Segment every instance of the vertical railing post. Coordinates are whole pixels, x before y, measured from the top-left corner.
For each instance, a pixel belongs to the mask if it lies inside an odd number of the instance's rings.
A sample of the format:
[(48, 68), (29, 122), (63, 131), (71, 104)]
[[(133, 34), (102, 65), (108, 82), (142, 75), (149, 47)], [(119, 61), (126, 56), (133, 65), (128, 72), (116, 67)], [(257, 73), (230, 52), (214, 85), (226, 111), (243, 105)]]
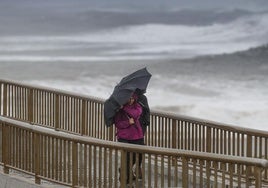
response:
[(10, 149), (9, 136), (10, 132), (9, 131), (9, 126), (7, 126), (4, 122), (2, 125), (2, 152), (3, 160), (2, 158), (4, 166), (3, 169), (4, 173), (9, 174), (9, 168), (8, 166), (10, 162), (10, 151), (9, 153)]
[(29, 88), (28, 93), (28, 121), (31, 123), (33, 123), (33, 89), (31, 88)]
[(54, 120), (55, 118), (54, 122), (55, 121), (54, 129), (57, 131), (59, 127), (60, 118), (59, 105), (59, 99), (60, 101), (59, 97), (60, 98), (59, 94), (55, 94), (55, 112), (54, 117), (55, 115)]
[[(252, 144), (252, 135), (248, 134), (247, 137), (247, 149), (246, 153), (247, 157), (252, 157), (252, 153), (253, 149)], [(247, 180), (247, 184), (250, 185), (251, 185), (252, 181), (253, 171), (253, 167), (248, 167), (246, 168)]]
[[(176, 135), (181, 133), (177, 132), (176, 125), (176, 119), (172, 119), (172, 134), (171, 132), (172, 136), (172, 146), (170, 146), (174, 149), (177, 149), (177, 143), (178, 143), (177, 139), (178, 135)], [(174, 167), (177, 162), (177, 160), (174, 156), (174, 158), (172, 158), (172, 164)]]
[(72, 187), (77, 187), (78, 185), (78, 158), (77, 153), (78, 155), (77, 146), (77, 142), (73, 141), (72, 144)]
[(189, 173), (188, 160), (186, 157), (183, 157), (182, 160), (182, 187), (184, 188), (188, 188), (188, 175)]
[(206, 141), (207, 139), (206, 144), (207, 144), (206, 147), (206, 152), (210, 153), (211, 151), (211, 127), (208, 127), (207, 125), (207, 130)]
[(108, 129), (109, 133), (109, 141), (113, 141), (114, 132), (113, 129), (114, 131), (114, 126), (110, 126)]
[(206, 170), (206, 187), (209, 188), (210, 188), (210, 184), (211, 170), (211, 161), (208, 161), (207, 159), (206, 164), (206, 168), (205, 166)]
[(177, 143), (176, 145), (177, 141), (176, 142), (177, 135), (176, 124), (176, 120), (174, 119), (172, 119), (172, 148), (174, 149), (178, 148), (176, 147)]
[(35, 183), (37, 184), (41, 184), (41, 180), (39, 176), (40, 174), (40, 157), (41, 159), (40, 154), (40, 135), (38, 133), (34, 133), (34, 155), (35, 157), (33, 161), (34, 161), (35, 173)]
[(254, 176), (253, 178), (254, 173), (253, 175), (253, 168), (255, 167), (250, 166), (246, 166), (246, 187), (248, 188), (252, 185), (252, 181), (254, 181)]
[(127, 151), (123, 150), (121, 150), (121, 160), (120, 175), (120, 187), (126, 187), (127, 171)]
[(247, 157), (252, 157), (252, 150), (253, 152), (252, 143), (252, 135), (249, 135), (248, 133), (247, 138)]
[(248, 134), (247, 137), (247, 157), (252, 157), (252, 150), (253, 152), (252, 143), (252, 135)]
[(86, 128), (86, 120), (87, 116), (86, 107), (86, 100), (84, 99), (82, 99), (82, 115), (81, 130), (81, 135), (85, 135), (86, 134), (85, 130), (86, 132), (85, 126)]
[(255, 183), (255, 188), (261, 188), (262, 186), (262, 172), (263, 168), (261, 167), (259, 167), (255, 166), (254, 169)]
[(3, 85), (3, 116), (7, 116), (7, 107), (8, 109), (7, 104), (7, 85), (5, 82)]

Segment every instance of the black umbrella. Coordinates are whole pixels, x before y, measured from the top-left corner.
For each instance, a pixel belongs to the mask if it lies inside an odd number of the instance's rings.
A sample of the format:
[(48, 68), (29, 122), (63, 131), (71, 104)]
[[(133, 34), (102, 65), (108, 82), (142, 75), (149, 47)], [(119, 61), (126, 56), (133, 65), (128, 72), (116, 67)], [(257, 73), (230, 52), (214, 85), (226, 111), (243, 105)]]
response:
[(113, 118), (121, 106), (127, 103), (132, 94), (138, 89), (142, 92), (145, 92), (147, 88), (150, 79), (152, 75), (148, 72), (146, 68), (145, 68), (138, 70), (129, 75), (125, 77), (116, 85), (112, 94), (105, 102), (104, 105), (104, 117), (106, 126), (110, 126), (114, 123)]

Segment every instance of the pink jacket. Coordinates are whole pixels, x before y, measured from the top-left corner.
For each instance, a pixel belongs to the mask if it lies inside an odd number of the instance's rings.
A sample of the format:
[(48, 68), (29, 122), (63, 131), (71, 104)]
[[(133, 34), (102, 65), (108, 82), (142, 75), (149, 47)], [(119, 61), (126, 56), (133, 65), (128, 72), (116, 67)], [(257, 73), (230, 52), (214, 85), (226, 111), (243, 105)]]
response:
[[(143, 134), (141, 125), (139, 121), (140, 116), (142, 113), (142, 108), (139, 104), (135, 102), (133, 105), (130, 105), (126, 104), (123, 108), (118, 111), (115, 117), (115, 125), (117, 129), (117, 138), (119, 138), (127, 140), (135, 140), (140, 139), (144, 137)], [(134, 119), (135, 123), (134, 125), (130, 125), (129, 122), (129, 118), (131, 118), (132, 117)]]

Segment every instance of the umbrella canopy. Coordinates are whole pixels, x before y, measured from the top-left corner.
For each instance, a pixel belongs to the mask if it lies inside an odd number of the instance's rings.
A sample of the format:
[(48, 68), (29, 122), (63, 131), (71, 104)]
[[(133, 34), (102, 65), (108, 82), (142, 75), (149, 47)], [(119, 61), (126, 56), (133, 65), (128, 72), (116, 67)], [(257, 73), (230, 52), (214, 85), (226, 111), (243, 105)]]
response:
[(148, 72), (146, 68), (145, 68), (138, 70), (122, 78), (122, 79), (115, 87), (111, 96), (105, 101), (104, 106), (104, 116), (106, 126), (110, 126), (114, 123), (113, 119), (116, 113), (122, 105), (126, 104), (133, 93), (138, 89), (142, 92), (145, 92), (147, 88), (150, 79), (152, 75)]

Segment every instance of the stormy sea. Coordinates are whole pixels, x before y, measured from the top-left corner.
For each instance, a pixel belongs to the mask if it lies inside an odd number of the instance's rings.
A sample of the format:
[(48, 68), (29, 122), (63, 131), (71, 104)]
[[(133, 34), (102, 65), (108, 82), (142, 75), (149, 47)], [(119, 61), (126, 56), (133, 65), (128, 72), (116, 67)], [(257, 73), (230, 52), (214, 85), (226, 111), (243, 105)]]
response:
[(151, 109), (161, 111), (215, 121), (227, 124), (268, 131), (268, 11), (254, 11), (239, 9), (192, 10), (187, 8), (149, 11), (142, 10), (91, 8), (86, 4), (81, 6), (74, 3), (46, 3), (40, 0), (38, 4), (31, 1), (27, 3), (19, 3), (19, 1), (0, 1), (0, 79), (18, 81), (23, 83), (49, 87), (76, 93), (105, 99), (109, 97), (114, 87), (122, 77), (145, 66), (152, 75), (146, 94), (148, 98)]

